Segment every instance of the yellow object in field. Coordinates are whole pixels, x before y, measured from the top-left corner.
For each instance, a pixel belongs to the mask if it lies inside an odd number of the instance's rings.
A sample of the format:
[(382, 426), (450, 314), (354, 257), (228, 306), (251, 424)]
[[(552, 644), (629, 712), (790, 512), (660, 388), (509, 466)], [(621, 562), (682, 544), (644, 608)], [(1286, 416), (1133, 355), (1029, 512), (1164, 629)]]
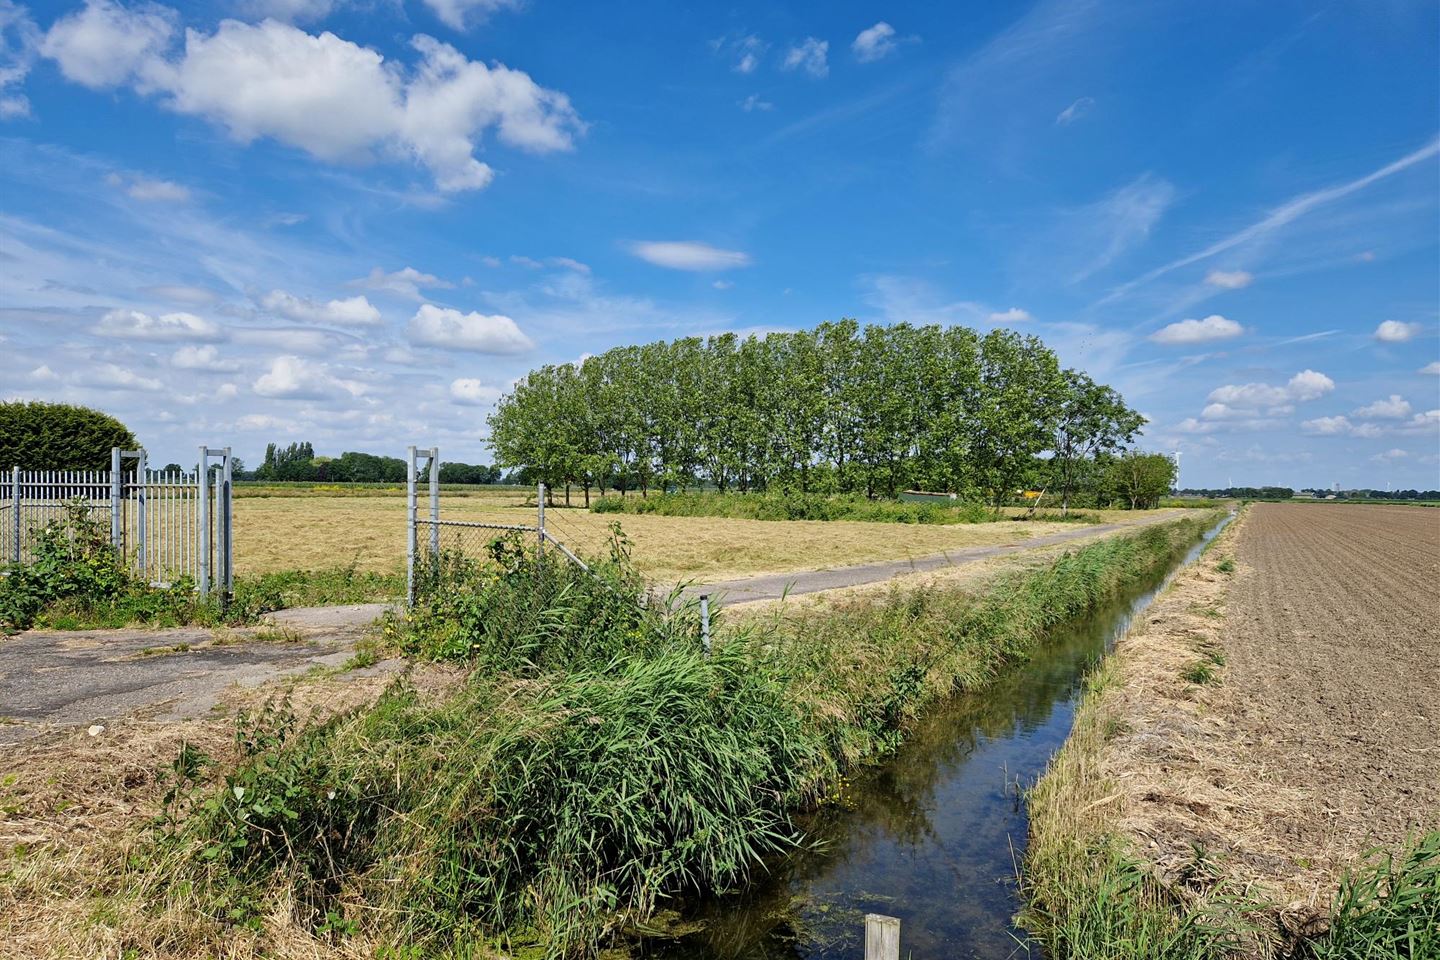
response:
[(1041, 496), (1042, 491), (1028, 490), (1022, 491), (1022, 497), (1027, 500), (1034, 500)]

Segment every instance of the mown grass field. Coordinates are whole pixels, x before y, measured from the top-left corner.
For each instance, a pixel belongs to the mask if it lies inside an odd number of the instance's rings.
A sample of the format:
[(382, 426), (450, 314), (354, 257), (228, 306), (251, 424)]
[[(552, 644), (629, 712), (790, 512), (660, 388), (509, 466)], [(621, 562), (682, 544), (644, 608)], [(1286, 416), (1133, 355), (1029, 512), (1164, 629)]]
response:
[[(717, 579), (927, 555), (958, 548), (1017, 543), (1077, 526), (1072, 523), (1003, 521), (945, 526), (845, 521), (764, 521), (725, 518), (592, 514), (582, 508), (577, 494), (572, 508), (547, 507), (547, 522), (556, 535), (585, 552), (603, 549), (611, 523), (618, 520), (634, 545), (633, 558), (643, 574), (662, 581)], [(403, 490), (388, 496), (318, 495), (308, 490), (305, 495), (256, 496), (253, 492), (235, 500), (236, 567), (241, 575), (350, 565), (367, 572), (393, 572), (404, 565), (406, 520)], [(534, 495), (519, 490), (471, 490), (441, 493), (441, 515), (444, 519), (511, 524), (535, 523)], [(1153, 517), (1143, 511), (1085, 511), (1105, 523)]]

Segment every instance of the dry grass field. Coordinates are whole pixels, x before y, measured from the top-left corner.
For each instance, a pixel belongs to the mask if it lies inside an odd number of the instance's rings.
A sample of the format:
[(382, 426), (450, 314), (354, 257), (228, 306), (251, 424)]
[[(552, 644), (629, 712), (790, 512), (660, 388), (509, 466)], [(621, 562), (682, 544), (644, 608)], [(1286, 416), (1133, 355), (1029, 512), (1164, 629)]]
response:
[[(1020, 543), (1042, 535), (1076, 528), (1074, 524), (1046, 522), (1010, 522), (935, 526), (843, 521), (762, 521), (704, 517), (689, 518), (646, 515), (595, 515), (577, 506), (547, 508), (547, 525), (568, 544), (595, 551), (605, 543), (610, 523), (618, 519), (633, 544), (633, 557), (645, 574), (663, 581), (726, 578), (921, 556), (955, 548)], [(235, 499), (236, 566), (241, 574), (353, 564), (363, 571), (393, 571), (404, 565), (406, 521), (404, 495), (383, 496), (245, 496)], [(441, 515), (443, 519), (512, 524), (534, 524), (534, 499), (518, 491), (502, 491), (441, 496)], [(1119, 511), (1085, 511), (1108, 522), (1142, 519), (1154, 514)]]

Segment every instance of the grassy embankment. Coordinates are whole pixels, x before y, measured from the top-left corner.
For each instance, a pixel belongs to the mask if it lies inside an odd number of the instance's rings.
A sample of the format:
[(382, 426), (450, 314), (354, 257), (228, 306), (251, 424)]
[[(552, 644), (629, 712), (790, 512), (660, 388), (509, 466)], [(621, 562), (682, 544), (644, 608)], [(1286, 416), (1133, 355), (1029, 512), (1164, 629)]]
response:
[[(714, 658), (702, 656), (693, 606), (676, 611), (649, 599), (644, 581), (620, 558), (597, 565), (598, 580), (509, 546), (485, 564), (447, 557), (439, 589), (390, 630), (390, 640), (417, 658), (457, 661), (474, 670), (460, 690), (438, 697), (398, 682), (375, 706), (317, 725), (296, 724), (281, 712), (245, 730), (241, 764), (173, 798), (163, 836), (112, 878), (106, 916), (143, 915), (148, 938), (273, 952), (276, 929), (394, 956), (480, 956), (480, 943), (557, 955), (590, 953), (643, 920), (669, 895), (737, 886), (765, 860), (803, 843), (789, 814), (823, 800), (847, 769), (882, 756), (902, 740), (912, 719), (941, 697), (982, 686), (1041, 639), (1049, 628), (1094, 606), (1124, 585), (1167, 564), (1214, 516), (1187, 518), (1087, 545), (1036, 568), (1001, 576), (979, 591), (903, 588), (824, 612), (810, 607), (717, 629)], [(198, 774), (204, 764), (192, 757), (176, 772)]]
[(594, 501), (591, 510), (596, 513), (650, 514), (677, 517), (718, 517), (769, 521), (804, 520), (879, 522), (940, 525), (969, 524), (1028, 519), (1047, 522), (1098, 523), (1099, 519), (1090, 512), (1074, 511), (1062, 516), (1059, 511), (1038, 511), (1032, 515), (1026, 507), (997, 511), (985, 504), (961, 501), (951, 503), (874, 500), (856, 495), (842, 496), (790, 493), (703, 493), (657, 493), (647, 497), (608, 495)]
[[(1222, 881), (1202, 849), (1176, 880), (1166, 883), (1120, 826), (1117, 783), (1099, 772), (1105, 745), (1129, 726), (1119, 698), (1124, 645), (1091, 674), (1069, 738), (1028, 796), (1031, 832), (1022, 878), (1029, 903), (1024, 920), (1053, 957), (1122, 960), (1202, 960), (1244, 956), (1349, 960), (1413, 960), (1440, 956), (1440, 832), (1423, 836), (1397, 856), (1376, 850), (1344, 878), (1332, 907), (1328, 929), (1309, 941), (1282, 935), (1261, 918), (1277, 914), (1280, 908), (1255, 891)], [(1180, 672), (1186, 683), (1223, 683), (1224, 656), (1217, 646), (1202, 639), (1194, 642), (1194, 659)], [(1198, 565), (1227, 576), (1236, 569), (1229, 542), (1233, 527), (1210, 545)]]

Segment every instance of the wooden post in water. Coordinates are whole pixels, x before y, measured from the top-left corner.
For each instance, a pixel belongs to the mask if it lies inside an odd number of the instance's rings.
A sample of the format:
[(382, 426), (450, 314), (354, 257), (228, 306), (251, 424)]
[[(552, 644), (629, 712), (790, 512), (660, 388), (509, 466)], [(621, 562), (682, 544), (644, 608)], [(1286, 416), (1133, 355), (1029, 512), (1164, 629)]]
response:
[(899, 960), (900, 922), (898, 918), (875, 914), (867, 914), (865, 919), (866, 923), (864, 960)]

